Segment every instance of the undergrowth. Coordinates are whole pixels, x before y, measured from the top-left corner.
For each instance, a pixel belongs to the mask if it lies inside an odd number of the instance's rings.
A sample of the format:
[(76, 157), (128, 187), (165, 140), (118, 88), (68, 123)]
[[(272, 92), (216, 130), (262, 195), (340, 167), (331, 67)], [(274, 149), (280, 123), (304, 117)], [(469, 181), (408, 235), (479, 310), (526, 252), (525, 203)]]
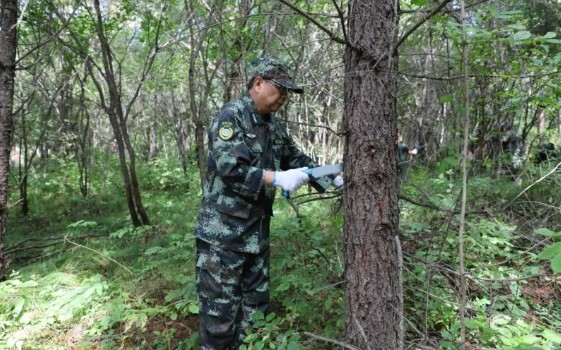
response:
[[(177, 164), (160, 160), (139, 167), (142, 195), (153, 225), (139, 228), (130, 227), (115, 159), (108, 159), (94, 170), (88, 198), (79, 194), (76, 170), (65, 161), (54, 160), (39, 167), (30, 178), (30, 214), (23, 218), (16, 207), (10, 213), (6, 240), (11, 274), (8, 280), (0, 284), (0, 349), (197, 349), (198, 307), (194, 285), (194, 239), (192, 232), (200, 199), (197, 170), (193, 167), (186, 176)], [(557, 190), (561, 177), (554, 174), (536, 183), (548, 170), (531, 167), (521, 174), (518, 186), (511, 179), (493, 179), (484, 174), (473, 176), (469, 182), (469, 203), (464, 240), (468, 302), (465, 312), (467, 334), (465, 347), (469, 349), (557, 349), (561, 347), (560, 280), (558, 274), (561, 249), (560, 217), (561, 195)], [(332, 213), (340, 198), (306, 202), (306, 195), (297, 205), (298, 213), (280, 196), (276, 203), (272, 228), (271, 287), (271, 309), (268, 315), (256, 314), (254, 328), (248, 331), (244, 349), (324, 349), (337, 347), (318, 338), (345, 339), (343, 212)], [(459, 349), (460, 309), (460, 285), (458, 247), (460, 181), (457, 173), (446, 170), (411, 169), (401, 186), (400, 236), (403, 247), (406, 338), (410, 348)], [(12, 190), (12, 203), (18, 199)]]

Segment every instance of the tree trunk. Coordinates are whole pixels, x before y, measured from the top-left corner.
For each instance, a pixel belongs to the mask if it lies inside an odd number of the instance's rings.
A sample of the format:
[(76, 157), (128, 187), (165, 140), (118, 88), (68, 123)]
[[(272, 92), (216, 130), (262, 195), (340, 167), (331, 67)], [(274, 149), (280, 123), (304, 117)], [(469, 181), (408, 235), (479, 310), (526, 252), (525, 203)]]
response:
[(90, 122), (91, 118), (86, 104), (85, 97), (84, 79), (80, 79), (80, 104), (81, 108), (80, 113), (81, 117), (79, 121), (80, 127), (79, 135), (77, 133), (78, 143), (78, 147), (75, 147), (75, 154), (79, 170), (79, 185), (82, 196), (87, 198), (89, 191), (89, 177), (92, 157), (91, 153), (92, 149), (92, 135), (90, 129)]
[(538, 131), (539, 143), (544, 143), (545, 139), (546, 123), (545, 113), (545, 109), (540, 109), (538, 113)]
[(155, 120), (151, 124), (149, 131), (149, 159), (152, 160), (157, 158), (158, 154), (158, 148), (157, 129), (157, 125)]
[(187, 118), (183, 118), (174, 93), (172, 91), (171, 95), (172, 111), (174, 125), (173, 128), (173, 134), (175, 139), (179, 154), (182, 168), (184, 175), (187, 175), (188, 161), (188, 145), (187, 136), (188, 132), (187, 127)]
[(558, 128), (558, 136), (559, 140), (558, 141), (560, 145), (561, 143), (561, 110), (560, 108), (557, 112)]
[(29, 149), (27, 127), (26, 123), (25, 112), (22, 111), (22, 118), (21, 116), (22, 124), (22, 137), (20, 147), (23, 153), (22, 161), (19, 167), (19, 187), (21, 206), (21, 212), (24, 217), (28, 215), (29, 211), (28, 190), (28, 175), (31, 165), (29, 161)]
[(6, 223), (8, 208), (8, 195), (10, 151), (11, 136), (13, 124), (13, 102), (15, 71), (15, 63), (17, 43), (17, 18), (18, 0), (1, 0), (0, 11), (1, 28), (0, 35), (0, 281), (6, 280), (6, 262), (4, 254), (4, 237), (6, 230)]
[(361, 349), (393, 350), (403, 348), (403, 299), (401, 275), (401, 252), (398, 234), (397, 164), (395, 144), (397, 137), (395, 108), (397, 84), (396, 80), (397, 58), (394, 53), (398, 16), (398, 3), (394, 0), (368, 2), (352, 0), (349, 4), (349, 45), (345, 52), (345, 103), (346, 145), (345, 149), (346, 217), (344, 226), (346, 295), (346, 329), (350, 343)]
[[(94, 6), (97, 17), (97, 32), (101, 50), (104, 70), (102, 73), (109, 91), (109, 105), (102, 101), (102, 105), (107, 113), (111, 123), (117, 143), (120, 163), (123, 176), (128, 207), (132, 222), (136, 226), (145, 225), (149, 225), (149, 220), (141, 199), (141, 195), (136, 173), (136, 156), (128, 134), (125, 115), (118, 86), (113, 69), (112, 56), (111, 50), (103, 28), (103, 21), (100, 10), (100, 5), (99, 0), (94, 0)], [(100, 98), (103, 100), (102, 91), (98, 84), (98, 89), (100, 92)], [(95, 80), (94, 74), (91, 78)]]

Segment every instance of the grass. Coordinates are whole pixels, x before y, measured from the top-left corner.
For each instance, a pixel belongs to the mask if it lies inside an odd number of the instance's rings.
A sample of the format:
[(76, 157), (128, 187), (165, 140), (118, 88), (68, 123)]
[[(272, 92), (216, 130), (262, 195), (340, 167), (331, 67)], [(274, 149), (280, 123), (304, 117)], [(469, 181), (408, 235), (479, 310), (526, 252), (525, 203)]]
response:
[[(10, 213), (6, 241), (8, 249), (21, 241), (20, 251), (11, 255), (10, 279), (0, 285), (0, 349), (197, 349), (197, 305), (194, 287), (194, 238), (192, 234), (200, 198), (197, 175), (186, 177), (177, 166), (159, 161), (139, 168), (144, 200), (153, 225), (136, 229), (130, 226), (123, 196), (119, 192), (119, 175), (113, 172), (109, 161), (94, 173), (104, 175), (93, 179), (91, 195), (86, 199), (79, 196), (72, 170), (58, 162), (36, 172), (30, 184), (31, 214), (22, 218), (16, 208)], [(558, 179), (550, 178), (550, 189), (544, 182), (527, 191), (527, 195), (502, 212), (495, 209), (516, 196), (520, 189), (507, 182), (490, 183), (483, 175), (470, 181), (471, 212), (466, 227), (466, 266), (468, 270), (468, 344), (471, 349), (555, 349), (561, 346), (561, 317), (559, 313), (560, 279), (548, 268), (548, 262), (536, 259), (541, 247), (553, 241), (535, 234), (537, 217), (543, 217), (541, 224), (558, 231), (559, 218), (551, 208), (561, 203), (558, 192), (551, 189)], [(259, 327), (248, 340), (247, 349), (325, 349), (326, 344), (305, 336), (307, 332), (335, 339), (344, 339), (344, 272), (342, 235), (343, 215), (331, 213), (338, 203), (336, 199), (303, 203), (308, 197), (295, 197), (299, 215), (280, 196), (275, 205), (275, 217), (272, 222), (271, 315), (258, 320)], [(458, 348), (458, 319), (457, 236), (458, 220), (446, 212), (401, 201), (400, 229), (405, 263), (404, 284), (408, 342), (441, 349)], [(421, 202), (431, 199), (431, 206), (451, 208), (458, 197), (459, 181), (452, 175), (431, 175), (421, 171), (413, 173), (401, 191)], [(526, 207), (522, 201), (538, 202), (540, 198), (547, 198), (547, 206)], [(51, 245), (34, 249), (30, 246), (44, 243)], [(56, 179), (73, 180), (64, 185)], [(531, 184), (532, 176), (529, 172), (526, 181)]]

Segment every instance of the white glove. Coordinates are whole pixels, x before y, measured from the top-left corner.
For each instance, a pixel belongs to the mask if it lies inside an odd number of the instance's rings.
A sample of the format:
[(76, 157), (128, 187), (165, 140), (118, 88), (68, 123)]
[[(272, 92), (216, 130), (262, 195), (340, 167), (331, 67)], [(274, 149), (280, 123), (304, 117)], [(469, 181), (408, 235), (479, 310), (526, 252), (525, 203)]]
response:
[(273, 184), (275, 186), (281, 187), (284, 191), (291, 192), (295, 191), (304, 184), (309, 182), (309, 175), (304, 171), (308, 169), (307, 167), (296, 169), (291, 169), (287, 171), (281, 172), (275, 172)]
[(418, 151), (418, 150), (419, 149), (415, 148), (409, 152), (411, 155), (417, 155)]
[(343, 177), (341, 175), (337, 175), (339, 176), (336, 176), (332, 183), (336, 188), (339, 188), (343, 186), (344, 182)]

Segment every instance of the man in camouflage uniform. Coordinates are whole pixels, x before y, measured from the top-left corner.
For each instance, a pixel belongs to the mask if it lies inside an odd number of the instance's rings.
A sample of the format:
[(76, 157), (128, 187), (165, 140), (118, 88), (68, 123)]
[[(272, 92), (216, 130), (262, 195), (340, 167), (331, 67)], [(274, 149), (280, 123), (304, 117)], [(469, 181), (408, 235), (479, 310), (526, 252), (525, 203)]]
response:
[[(200, 337), (202, 349), (238, 349), (243, 342), (244, 330), (250, 323), (252, 315), (257, 311), (266, 312), (269, 304), (269, 225), (277, 186), (291, 193), (310, 180), (307, 174), (300, 168), (317, 166), (315, 162), (299, 150), (275, 114), (287, 99), (289, 93), (303, 93), (303, 89), (295, 84), (289, 74), (287, 66), (272, 58), (262, 57), (252, 63), (250, 82), (247, 84), (248, 94), (235, 101), (226, 103), (213, 119), (208, 132), (208, 169), (198, 221), (195, 229), (197, 253), (196, 269), (197, 277), (197, 290), (200, 306)], [(327, 177), (310, 184), (322, 193), (330, 185), (331, 179)]]

